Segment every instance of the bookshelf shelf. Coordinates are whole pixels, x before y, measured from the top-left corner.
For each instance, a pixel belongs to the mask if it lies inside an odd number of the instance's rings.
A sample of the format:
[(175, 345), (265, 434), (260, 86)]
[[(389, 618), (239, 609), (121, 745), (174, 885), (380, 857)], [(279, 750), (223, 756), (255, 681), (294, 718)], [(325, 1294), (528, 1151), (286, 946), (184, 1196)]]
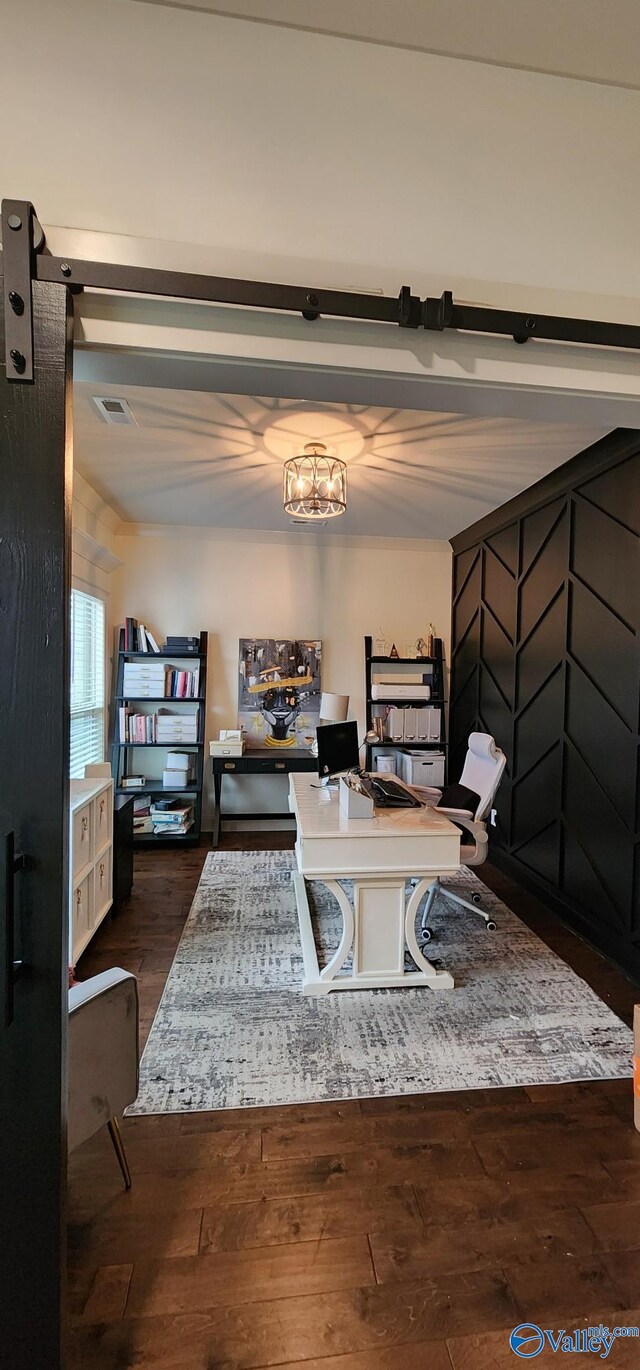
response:
[(115, 700), (120, 703), (126, 701), (132, 703), (156, 703), (160, 704), (175, 703), (200, 703), (204, 702), (204, 696), (200, 695), (187, 697), (169, 696), (151, 696), (115, 695)]
[(204, 743), (198, 741), (194, 742), (186, 742), (179, 739), (169, 742), (155, 742), (151, 743), (129, 742), (119, 743), (115, 744), (122, 749), (162, 749), (174, 751), (186, 750), (188, 748), (200, 748), (204, 746)]
[[(372, 637), (366, 636), (365, 641), (365, 680), (366, 724), (367, 732), (373, 730), (374, 710), (380, 710), (388, 706), (416, 708), (434, 706), (440, 709), (441, 713), (439, 738), (427, 741), (393, 742), (389, 738), (366, 743), (366, 769), (372, 769), (374, 752), (379, 749), (400, 748), (404, 746), (412, 751), (442, 751), (446, 754), (447, 745), (445, 727), (445, 664), (443, 655), (420, 657), (391, 657), (372, 653)], [(399, 667), (409, 668), (424, 675), (431, 687), (429, 700), (417, 696), (405, 695), (375, 700), (372, 696), (373, 677), (378, 667)], [(416, 673), (416, 685), (421, 677)]]
[[(189, 797), (193, 802), (193, 823), (187, 832), (134, 833), (135, 847), (150, 846), (158, 842), (182, 844), (198, 842), (201, 834), (204, 761), (208, 632), (199, 633), (199, 651), (148, 651), (130, 650), (125, 647), (125, 629), (121, 628), (115, 660), (111, 729), (112, 767), (116, 795), (149, 796), (152, 800), (162, 796), (170, 798)], [(177, 738), (171, 741), (154, 742), (120, 741), (120, 712), (126, 705), (149, 705), (148, 713), (155, 713), (161, 707), (172, 710), (174, 705), (191, 705), (197, 716), (197, 739), (187, 742)], [(188, 671), (197, 667), (198, 675), (198, 694), (194, 696), (160, 695), (156, 696), (128, 694), (125, 689), (125, 665), (130, 662), (140, 662)], [(149, 751), (150, 755), (172, 752), (187, 752), (193, 755), (195, 775), (193, 783), (174, 788), (162, 785), (162, 774), (150, 776), (144, 786), (132, 788), (122, 785), (122, 778), (132, 772), (131, 754), (139, 750)], [(185, 711), (181, 708), (175, 711), (181, 718), (185, 718)], [(150, 768), (157, 771), (157, 763)], [(160, 760), (160, 770), (165, 768)]]

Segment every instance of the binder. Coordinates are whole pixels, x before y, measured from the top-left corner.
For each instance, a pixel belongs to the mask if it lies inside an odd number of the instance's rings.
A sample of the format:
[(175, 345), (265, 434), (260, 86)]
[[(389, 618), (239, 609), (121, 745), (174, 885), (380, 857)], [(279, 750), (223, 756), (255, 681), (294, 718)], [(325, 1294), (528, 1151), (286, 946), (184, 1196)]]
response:
[(390, 706), (387, 715), (385, 732), (388, 740), (395, 742), (402, 742), (404, 739), (404, 729), (403, 718), (404, 710), (395, 706)]
[(417, 715), (419, 711), (412, 707), (408, 707), (404, 709), (404, 720), (403, 739), (405, 743), (417, 741)]

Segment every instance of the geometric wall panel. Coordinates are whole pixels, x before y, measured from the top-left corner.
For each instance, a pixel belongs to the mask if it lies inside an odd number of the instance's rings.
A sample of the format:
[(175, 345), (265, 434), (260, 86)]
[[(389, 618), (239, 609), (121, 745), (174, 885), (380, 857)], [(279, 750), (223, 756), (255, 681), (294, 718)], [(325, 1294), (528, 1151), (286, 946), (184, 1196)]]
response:
[(625, 461), (589, 480), (575, 486), (576, 490), (597, 507), (628, 528), (636, 535), (640, 535), (640, 467), (634, 455)]
[(634, 534), (585, 501), (577, 500), (573, 507), (572, 551), (571, 570), (609, 607), (629, 625), (633, 625), (638, 603), (638, 580), (628, 574), (638, 554), (638, 540)]
[(591, 771), (587, 768), (577, 752), (569, 745), (566, 752), (564, 778), (564, 809), (567, 825), (586, 853), (603, 886), (607, 889), (620, 921), (624, 925), (625, 910), (629, 908), (633, 874), (633, 851), (628, 839), (628, 830), (613, 807)]
[(453, 616), (450, 778), (457, 779), (471, 729), (490, 732), (507, 755), (507, 770), (497, 798), (499, 825), (489, 836), (495, 858), (640, 979), (640, 849), (637, 826), (640, 806), (639, 702), (640, 698), (639, 608), (640, 434), (620, 429), (546, 478), (509, 505), (452, 540), (457, 598)]
[(570, 588), (571, 607), (568, 640), (569, 653), (608, 701), (620, 714), (630, 729), (637, 728), (638, 708), (637, 673), (632, 670), (637, 653), (636, 635), (627, 627), (580, 583), (574, 580)]
[(567, 668), (566, 709), (566, 732), (574, 747), (594, 774), (613, 805), (629, 828), (633, 828), (636, 803), (636, 768), (633, 761), (634, 735), (578, 666), (569, 661)]
[(517, 848), (517, 859), (525, 865), (528, 870), (541, 877), (550, 883), (556, 883), (558, 879), (560, 854), (561, 825), (559, 820), (555, 820), (548, 825), (540, 832)]
[(513, 644), (515, 634), (515, 612), (514, 577), (491, 551), (485, 548), (484, 559), (483, 601), (488, 606)]
[(521, 574), (525, 575), (537, 556), (567, 501), (563, 497), (545, 504), (541, 507), (523, 517), (521, 521), (520, 532), (522, 551), (522, 561)]
[(589, 911), (589, 923), (594, 930), (600, 928), (601, 935), (606, 936), (607, 930), (614, 928), (619, 934), (622, 930), (619, 913), (589, 860), (587, 853), (567, 827), (563, 834), (562, 872), (560, 886), (563, 892), (578, 908)]
[(507, 767), (511, 763), (512, 723), (512, 711), (495, 684), (492, 676), (486, 668), (480, 672), (479, 689), (479, 711), (486, 730), (493, 736), (500, 747), (508, 758)]
[(517, 655), (517, 706), (519, 711), (532, 700), (562, 658), (564, 650), (566, 613), (565, 601), (566, 597), (564, 588), (554, 600), (522, 646)]
[(554, 743), (562, 741), (564, 704), (564, 682), (562, 668), (560, 663), (542, 688), (524, 708), (515, 721), (514, 746), (515, 774), (525, 774)]
[(486, 546), (500, 559), (503, 564), (515, 578), (518, 572), (518, 559), (519, 541), (517, 524), (513, 524), (487, 539)]
[(504, 698), (509, 708), (511, 708), (513, 699), (513, 645), (500, 625), (487, 608), (483, 604), (482, 613), (481, 646), (481, 659), (488, 669)]
[(559, 818), (559, 804), (558, 800), (561, 781), (562, 746), (559, 741), (522, 779), (514, 778), (512, 790), (512, 809), (513, 829), (518, 845), (529, 841), (552, 821)]
[(544, 611), (564, 583), (566, 573), (568, 520), (564, 509), (562, 509), (558, 521), (550, 532), (542, 550), (524, 574), (520, 585), (519, 604), (519, 640), (526, 638), (538, 621)]
[(470, 570), (474, 563), (479, 557), (479, 549), (475, 548), (470, 548), (467, 553), (463, 553), (456, 560), (454, 568), (453, 590), (454, 598), (458, 595), (467, 577)]

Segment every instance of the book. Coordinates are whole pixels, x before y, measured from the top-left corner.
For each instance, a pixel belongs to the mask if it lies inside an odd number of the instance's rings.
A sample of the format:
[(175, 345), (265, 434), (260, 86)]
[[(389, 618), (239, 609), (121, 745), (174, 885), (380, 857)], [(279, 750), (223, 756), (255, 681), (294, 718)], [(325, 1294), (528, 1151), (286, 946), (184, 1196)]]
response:
[(146, 653), (148, 650), (145, 627), (141, 622), (138, 627), (138, 650)]
[(145, 628), (146, 636), (152, 652), (159, 654), (160, 649), (156, 640), (147, 627)]

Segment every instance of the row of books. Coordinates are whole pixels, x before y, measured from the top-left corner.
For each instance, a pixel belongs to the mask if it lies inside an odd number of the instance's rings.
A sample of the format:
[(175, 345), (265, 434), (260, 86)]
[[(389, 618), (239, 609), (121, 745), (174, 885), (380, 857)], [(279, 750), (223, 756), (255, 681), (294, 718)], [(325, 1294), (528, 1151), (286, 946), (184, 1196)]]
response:
[(131, 707), (122, 705), (118, 710), (119, 728), (119, 743), (135, 743), (143, 745), (180, 742), (185, 743), (195, 743), (197, 739), (198, 718), (197, 713), (185, 714), (172, 714), (160, 711), (148, 714), (137, 712)]
[(154, 654), (164, 653), (169, 656), (173, 653), (181, 655), (186, 653), (197, 654), (200, 648), (200, 635), (167, 635), (165, 643), (161, 649), (151, 631), (136, 619), (132, 617), (126, 617), (124, 625), (124, 651), (129, 652), (136, 652)]
[(130, 652), (160, 653), (160, 648), (156, 640), (148, 628), (138, 622), (135, 618), (126, 617), (124, 627), (125, 635), (124, 646), (125, 651)]
[(170, 805), (160, 805), (152, 803), (149, 795), (139, 795), (134, 800), (134, 811), (133, 826), (135, 835), (150, 835), (181, 836), (186, 834), (194, 824), (194, 804), (183, 804), (179, 801), (175, 801)]
[(199, 690), (199, 666), (192, 670), (180, 670), (173, 668), (166, 668), (160, 664), (149, 666), (135, 662), (125, 662), (123, 677), (123, 694), (136, 698), (197, 698)]
[(156, 804), (150, 804), (150, 814), (154, 835), (181, 836), (186, 834), (193, 825), (194, 821), (194, 811), (193, 804), (183, 804), (179, 801), (174, 801), (170, 807), (160, 806)]

